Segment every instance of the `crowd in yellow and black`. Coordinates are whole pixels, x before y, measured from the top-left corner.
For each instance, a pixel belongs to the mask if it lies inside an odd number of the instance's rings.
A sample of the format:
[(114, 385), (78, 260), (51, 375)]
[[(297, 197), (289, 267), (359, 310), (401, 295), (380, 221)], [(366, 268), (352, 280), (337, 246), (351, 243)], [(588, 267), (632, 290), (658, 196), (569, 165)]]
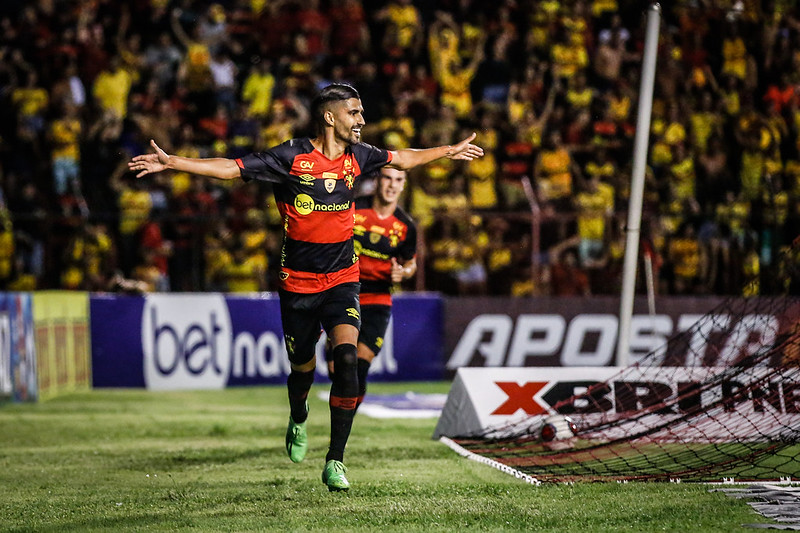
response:
[[(468, 163), (444, 160), (412, 171), (403, 204), (420, 226), (419, 279), (408, 287), (460, 295), (568, 295), (619, 294), (647, 3), (630, 0), (217, 0), (5, 0), (0, 7), (0, 285), (4, 290), (65, 289), (100, 291), (273, 291), (280, 254), (281, 221), (268, 187), (238, 180), (223, 183), (169, 172), (138, 181), (125, 167), (131, 156), (147, 152), (150, 138), (170, 153), (192, 157), (236, 157), (311, 133), (308, 105), (317, 90), (332, 82), (348, 82), (360, 91), (365, 110), (364, 141), (391, 149), (449, 144), (474, 131), (486, 156)], [(775, 292), (783, 282), (772, 275), (745, 287), (744, 281), (778, 262), (800, 226), (800, 15), (794, 0), (674, 0), (663, 4), (645, 185), (641, 264), (651, 268), (654, 290), (662, 294), (754, 295)]]

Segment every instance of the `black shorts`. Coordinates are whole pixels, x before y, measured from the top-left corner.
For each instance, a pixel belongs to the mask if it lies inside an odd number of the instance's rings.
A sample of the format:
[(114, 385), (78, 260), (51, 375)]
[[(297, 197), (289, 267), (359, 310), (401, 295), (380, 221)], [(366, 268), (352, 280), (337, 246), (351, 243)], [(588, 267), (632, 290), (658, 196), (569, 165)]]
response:
[(385, 305), (366, 305), (362, 307), (362, 324), (358, 339), (359, 343), (363, 343), (376, 355), (378, 354), (383, 345), (386, 332), (391, 316), (391, 306)]
[(289, 359), (292, 364), (301, 365), (311, 361), (315, 355), (315, 346), (319, 338), (321, 328), (329, 334), (336, 325), (349, 324), (357, 328), (361, 326), (359, 297), (360, 283), (352, 282), (338, 285), (320, 293), (305, 294), (279, 290), (282, 325)]

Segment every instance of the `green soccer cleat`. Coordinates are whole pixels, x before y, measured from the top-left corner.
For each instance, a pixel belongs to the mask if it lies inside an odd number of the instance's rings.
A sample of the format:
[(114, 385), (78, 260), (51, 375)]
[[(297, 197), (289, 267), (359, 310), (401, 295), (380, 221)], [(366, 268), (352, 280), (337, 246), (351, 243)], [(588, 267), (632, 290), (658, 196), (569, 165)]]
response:
[(342, 462), (335, 460), (328, 460), (322, 473), (322, 482), (328, 486), (329, 491), (346, 491), (351, 487), (345, 476), (346, 468)]
[(306, 426), (306, 422), (300, 423), (295, 423), (290, 416), (289, 423), (286, 435), (286, 450), (292, 462), (299, 463), (305, 458), (308, 447), (308, 442)]

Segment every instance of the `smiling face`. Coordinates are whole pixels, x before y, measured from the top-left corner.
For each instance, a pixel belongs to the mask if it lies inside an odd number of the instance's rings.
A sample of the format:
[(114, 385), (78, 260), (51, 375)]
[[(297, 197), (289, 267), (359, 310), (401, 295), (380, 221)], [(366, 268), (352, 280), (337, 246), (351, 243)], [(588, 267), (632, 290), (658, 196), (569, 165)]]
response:
[(406, 172), (396, 169), (384, 167), (381, 172), (378, 178), (377, 191), (378, 198), (385, 206), (397, 202), (404, 188), (406, 181)]
[(350, 98), (350, 99), (339, 101), (332, 104), (326, 113), (326, 121), (333, 127), (335, 138), (348, 144), (355, 144), (361, 142), (361, 130), (365, 123), (363, 116), (363, 108), (361, 104), (361, 100), (357, 98)]

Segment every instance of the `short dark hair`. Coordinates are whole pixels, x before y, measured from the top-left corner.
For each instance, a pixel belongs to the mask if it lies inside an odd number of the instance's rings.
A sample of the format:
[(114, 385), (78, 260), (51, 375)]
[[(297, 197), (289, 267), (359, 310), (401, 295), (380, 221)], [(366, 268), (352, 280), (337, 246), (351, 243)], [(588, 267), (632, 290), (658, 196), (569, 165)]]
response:
[(312, 116), (318, 128), (322, 129), (325, 123), (324, 119), (324, 115), (327, 105), (332, 102), (342, 101), (354, 98), (360, 99), (360, 95), (355, 88), (348, 84), (340, 83), (334, 83), (325, 87), (316, 95), (311, 104), (311, 108)]

